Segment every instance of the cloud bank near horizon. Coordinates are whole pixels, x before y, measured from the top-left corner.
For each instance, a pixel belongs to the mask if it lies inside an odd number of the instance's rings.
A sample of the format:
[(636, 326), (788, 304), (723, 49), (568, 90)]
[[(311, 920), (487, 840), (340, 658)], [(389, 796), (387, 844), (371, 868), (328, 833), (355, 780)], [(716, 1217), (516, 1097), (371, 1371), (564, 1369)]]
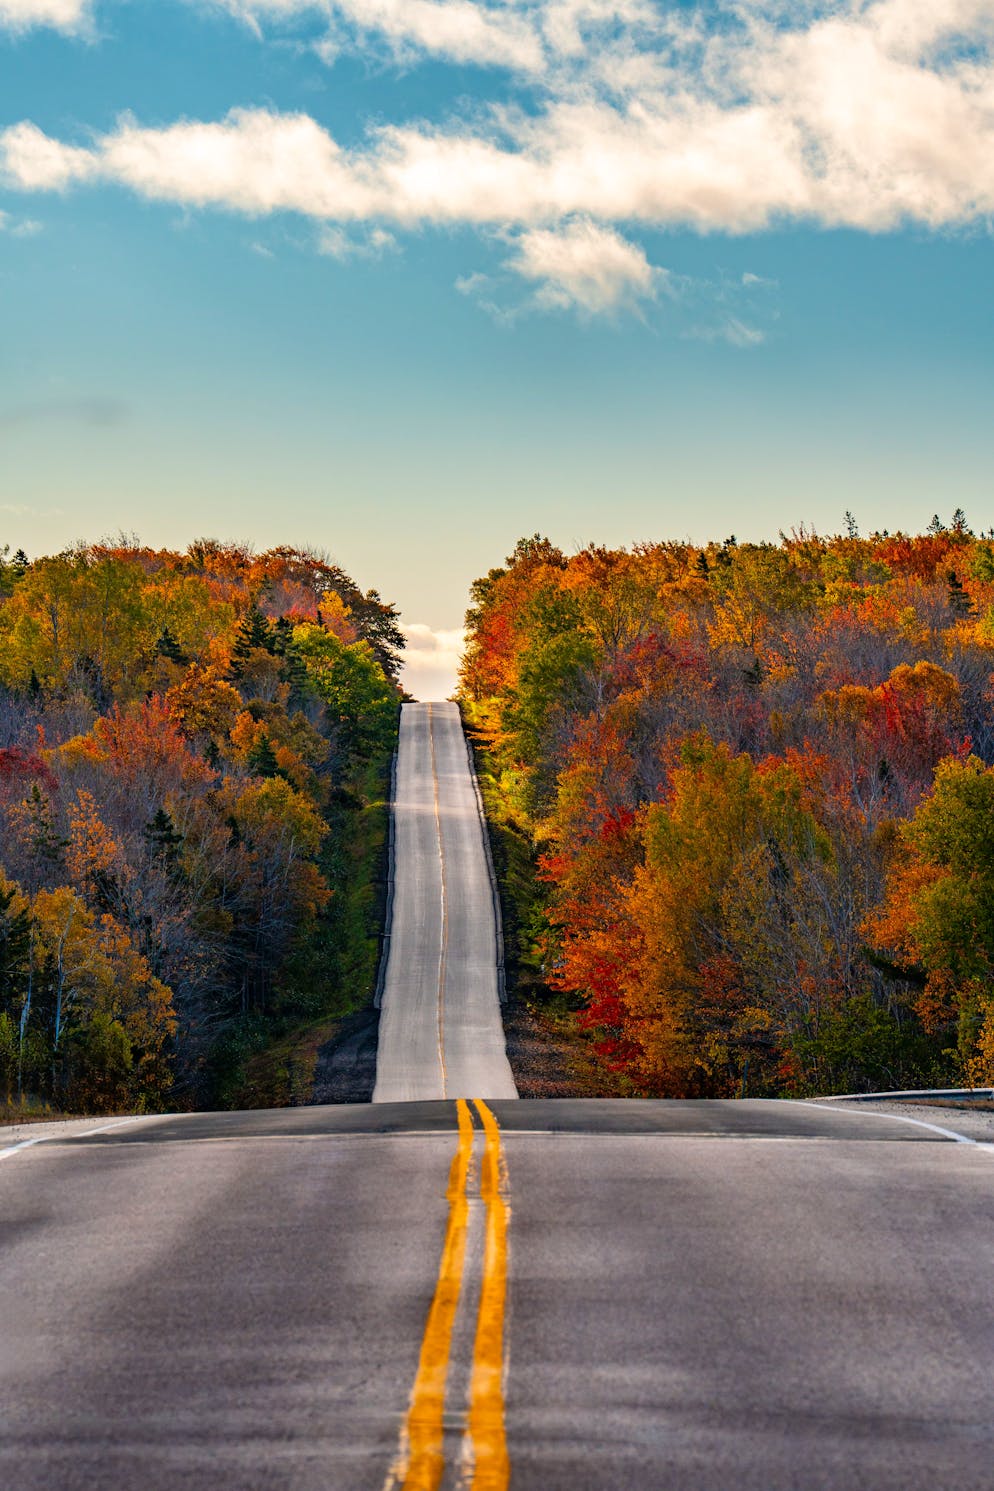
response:
[[(8, 188), (39, 194), (110, 182), (150, 200), (259, 218), (284, 213), (310, 218), (321, 231), (350, 228), (371, 234), (465, 225), (513, 245), (507, 268), (530, 285), (535, 307), (595, 314), (635, 309), (656, 294), (662, 273), (630, 235), (641, 227), (742, 235), (789, 223), (881, 233), (912, 225), (934, 230), (989, 225), (994, 212), (994, 4), (983, 0), (737, 0), (719, 11), (668, 9), (645, 0), (185, 0), (239, 17), (265, 39), (309, 20), (320, 22), (314, 43), (327, 57), (380, 45), (407, 67), (424, 58), (506, 69), (514, 86), (501, 104), (474, 103), (441, 120), (409, 119), (372, 123), (360, 144), (347, 149), (311, 114), (236, 106), (222, 118), (149, 125), (125, 114), (111, 130), (71, 140), (55, 139), (26, 118), (0, 131), (0, 173)], [(0, 25), (43, 23), (77, 30), (88, 14), (83, 0), (0, 0)]]
[(425, 701), (446, 699), (454, 692), (457, 672), (465, 644), (466, 635), (464, 629), (439, 630), (422, 623), (411, 623), (402, 626), (406, 642), (401, 680), (405, 688), (417, 698)]

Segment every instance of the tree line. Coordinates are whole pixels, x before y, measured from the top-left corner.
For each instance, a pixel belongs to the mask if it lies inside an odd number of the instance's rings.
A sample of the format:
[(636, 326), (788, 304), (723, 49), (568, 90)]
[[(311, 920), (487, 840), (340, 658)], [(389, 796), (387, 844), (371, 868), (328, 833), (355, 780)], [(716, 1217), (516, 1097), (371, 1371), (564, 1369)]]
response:
[(370, 959), (356, 973), (357, 939), (373, 945), (370, 869), (357, 861), (372, 848), (364, 817), (383, 791), (401, 697), (397, 682), (403, 639), (395, 610), (321, 554), (282, 546), (257, 556), (244, 546), (201, 540), (182, 554), (123, 539), (30, 560), (22, 553), (0, 555), (0, 1096), (76, 1112), (224, 1102), (244, 1055), (295, 1021), (324, 1014), (355, 995)]
[(846, 533), (826, 538), (801, 528), (775, 543), (650, 543), (614, 550), (593, 545), (569, 556), (539, 535), (521, 541), (507, 561), (474, 584), (460, 688), (467, 721), (485, 747), (505, 825), (528, 841), (534, 862), (528, 904), (520, 912), (522, 955), (552, 988), (568, 995), (605, 1063), (625, 1075), (633, 1093), (670, 1096), (803, 1094), (953, 1082), (994, 1083), (994, 533), (976, 537), (959, 511), (922, 534), (861, 534), (848, 514)]

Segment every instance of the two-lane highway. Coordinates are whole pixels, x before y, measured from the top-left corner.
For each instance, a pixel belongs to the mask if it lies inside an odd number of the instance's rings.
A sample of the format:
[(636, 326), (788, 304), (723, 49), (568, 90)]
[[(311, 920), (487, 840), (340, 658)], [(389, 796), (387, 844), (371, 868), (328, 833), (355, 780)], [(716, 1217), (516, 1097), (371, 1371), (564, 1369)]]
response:
[(388, 958), (382, 1004), (374, 1102), (457, 1097), (514, 1098), (517, 1090), (506, 1055), (497, 986), (497, 933), (482, 824), (458, 708), (453, 703), (405, 704), (402, 709), (393, 812), (395, 839), (394, 889)]
[(881, 1115), (785, 1103), (441, 1102), (142, 1119), (89, 1138), (57, 1136), (0, 1161), (0, 1484), (22, 1491), (435, 1491), (631, 1491), (845, 1491), (989, 1488), (994, 1447), (994, 1157), (987, 1151)]

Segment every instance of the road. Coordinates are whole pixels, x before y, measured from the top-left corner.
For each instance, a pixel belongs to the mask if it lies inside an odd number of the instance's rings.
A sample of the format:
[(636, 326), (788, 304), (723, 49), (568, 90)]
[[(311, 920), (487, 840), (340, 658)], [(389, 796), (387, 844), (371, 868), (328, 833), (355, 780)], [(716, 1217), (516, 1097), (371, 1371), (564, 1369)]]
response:
[(790, 1103), (521, 1102), (459, 1103), (445, 1101), (139, 1119), (84, 1137), (100, 1121), (8, 1134), (0, 1168), (0, 1484), (23, 1491), (425, 1491), (462, 1485), (475, 1491), (790, 1491), (990, 1487), (994, 1446), (994, 1153), (884, 1114)]
[(484, 848), (483, 829), (458, 708), (453, 703), (407, 704), (402, 707), (394, 805), (394, 884), (388, 960), (382, 1002), (374, 1102), (466, 1097), (506, 1098), (518, 1095), (506, 1054), (497, 987), (497, 946), (492, 887)]
[[(994, 1144), (957, 1141), (930, 1108), (918, 1124), (892, 1112), (784, 1102), (518, 1101), (504, 1049), (497, 990), (495, 926), (481, 824), (455, 706), (404, 706), (398, 763), (394, 900), (374, 1104), (77, 1122), (0, 1132), (0, 1484), (22, 1491), (740, 1491), (980, 1491), (994, 1483)], [(944, 1122), (986, 1137), (984, 1117), (952, 1113)]]

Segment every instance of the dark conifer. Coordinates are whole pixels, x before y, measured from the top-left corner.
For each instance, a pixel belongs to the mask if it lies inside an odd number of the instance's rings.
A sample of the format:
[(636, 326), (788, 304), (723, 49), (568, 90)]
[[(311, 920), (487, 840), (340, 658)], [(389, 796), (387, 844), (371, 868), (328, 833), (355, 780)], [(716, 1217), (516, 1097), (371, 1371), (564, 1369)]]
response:
[(279, 769), (275, 754), (268, 735), (263, 732), (248, 753), (247, 760), (249, 767), (256, 775), (266, 778), (271, 778), (279, 773)]
[(180, 665), (189, 663), (189, 657), (183, 651), (168, 625), (164, 626), (156, 643), (156, 654)]
[(30, 957), (31, 939), (31, 923), (29, 914), (26, 909), (16, 911), (12, 909), (15, 892), (12, 887), (7, 889), (0, 887), (0, 1011), (14, 1011), (18, 1005), (22, 987), (27, 974)]
[(947, 598), (950, 609), (956, 617), (969, 617), (973, 612), (973, 604), (960, 579), (954, 571), (950, 570), (947, 575)]
[(230, 674), (231, 678), (236, 680), (241, 677), (252, 651), (261, 649), (271, 653), (275, 651), (273, 633), (270, 624), (255, 604), (246, 613), (239, 627), (232, 649)]
[(177, 867), (180, 848), (183, 842), (183, 836), (178, 833), (170, 816), (164, 808), (160, 807), (143, 829), (143, 835), (151, 857), (163, 859), (171, 869)]

